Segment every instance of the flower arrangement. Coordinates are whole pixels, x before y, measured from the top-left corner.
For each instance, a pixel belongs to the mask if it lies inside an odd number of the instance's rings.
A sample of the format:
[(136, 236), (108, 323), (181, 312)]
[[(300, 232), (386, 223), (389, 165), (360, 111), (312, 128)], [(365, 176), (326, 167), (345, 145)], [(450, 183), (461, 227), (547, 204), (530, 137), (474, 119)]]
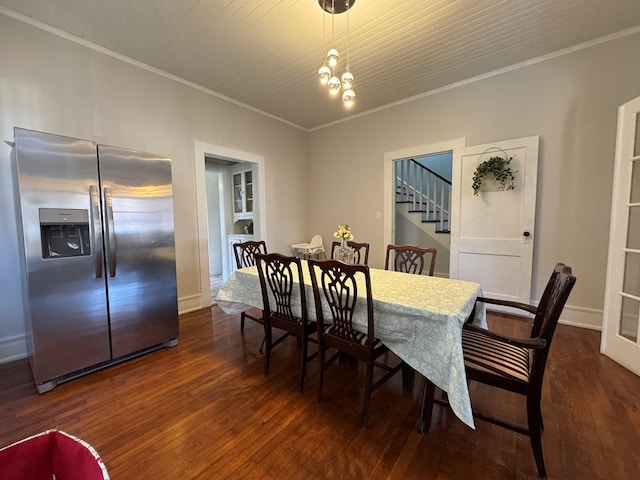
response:
[(499, 156), (495, 156), (490, 158), (490, 159), (479, 164), (473, 176), (473, 186), (474, 195), (478, 195), (484, 177), (490, 174), (494, 176), (501, 186), (506, 190), (512, 190), (516, 187), (514, 185), (515, 175), (518, 171), (514, 171), (509, 167), (513, 157), (504, 158)]
[(339, 225), (337, 231), (332, 235), (336, 238), (341, 239), (341, 241), (349, 241), (353, 240), (354, 237), (352, 233), (348, 224), (343, 225)]

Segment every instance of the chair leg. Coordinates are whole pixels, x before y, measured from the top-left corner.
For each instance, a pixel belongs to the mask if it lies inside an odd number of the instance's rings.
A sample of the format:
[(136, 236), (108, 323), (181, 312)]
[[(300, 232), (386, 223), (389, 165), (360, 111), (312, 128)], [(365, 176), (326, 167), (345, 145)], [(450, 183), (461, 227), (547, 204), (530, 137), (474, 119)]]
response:
[(433, 407), (434, 402), (435, 386), (432, 382), (425, 378), (422, 396), (420, 415), (417, 429), (419, 433), (429, 432), (432, 419)]
[(245, 330), (244, 329), (245, 319), (245, 312), (241, 312), (241, 331)]
[(308, 343), (305, 338), (301, 339), (299, 336), (297, 341), (301, 341), (302, 344), (300, 349), (301, 351), (301, 356), (300, 360), (301, 364), (300, 367), (299, 390), (301, 392), (303, 391), (303, 387), (307, 360), (308, 347)]
[[(265, 334), (263, 339), (263, 343), (266, 347), (264, 358), (264, 374), (267, 375), (269, 370), (271, 353), (272, 339), (272, 333), (271, 326), (265, 323), (264, 330), (265, 330)], [(259, 352), (262, 353), (262, 345)]]
[(318, 343), (318, 355), (320, 368), (319, 373), (319, 380), (317, 393), (317, 397), (316, 399), (319, 404), (322, 399), (323, 381), (325, 366), (325, 352), (324, 347), (320, 340)]
[(541, 437), (542, 423), (540, 404), (540, 396), (530, 395), (527, 398), (527, 408), (528, 426), (531, 445), (539, 476), (542, 477), (546, 477), (546, 471), (544, 462)]
[(364, 394), (362, 416), (362, 428), (365, 429), (367, 425), (369, 411), (373, 380), (373, 376), (374, 362), (372, 358), (367, 362), (366, 381), (365, 379)]

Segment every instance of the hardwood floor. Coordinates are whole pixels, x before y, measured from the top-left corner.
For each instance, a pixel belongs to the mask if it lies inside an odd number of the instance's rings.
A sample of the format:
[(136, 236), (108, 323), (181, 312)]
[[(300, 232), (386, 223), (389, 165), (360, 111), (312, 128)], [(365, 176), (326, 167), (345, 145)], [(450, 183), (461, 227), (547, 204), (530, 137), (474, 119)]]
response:
[[(326, 374), (323, 403), (315, 403), (317, 365), (313, 361), (308, 367), (304, 392), (297, 392), (297, 350), (293, 339), (274, 350), (269, 377), (263, 375), (263, 358), (257, 353), (263, 333), (260, 325), (249, 322), (241, 335), (238, 315), (225, 315), (218, 306), (182, 316), (179, 346), (160, 350), (69, 382), (43, 395), (36, 394), (26, 360), (0, 365), (0, 447), (47, 429), (57, 428), (86, 440), (100, 453), (113, 480), (138, 479), (432, 479), (510, 479), (537, 478), (528, 438), (477, 420), (475, 431), (463, 425), (450, 410), (436, 406), (430, 434), (418, 434), (416, 428), (421, 381), (417, 380), (414, 394), (402, 392), (400, 374), (373, 394), (368, 430), (359, 428), (363, 371), (355, 371), (348, 363), (332, 366)], [(542, 403), (545, 426), (543, 444), (549, 479), (634, 479), (640, 470), (638, 451), (640, 443), (640, 379), (598, 353), (600, 333), (560, 325), (551, 350)], [(473, 405), (525, 422), (524, 405), (519, 398), (472, 385)], [(505, 322), (501, 316), (490, 316), (490, 324)]]

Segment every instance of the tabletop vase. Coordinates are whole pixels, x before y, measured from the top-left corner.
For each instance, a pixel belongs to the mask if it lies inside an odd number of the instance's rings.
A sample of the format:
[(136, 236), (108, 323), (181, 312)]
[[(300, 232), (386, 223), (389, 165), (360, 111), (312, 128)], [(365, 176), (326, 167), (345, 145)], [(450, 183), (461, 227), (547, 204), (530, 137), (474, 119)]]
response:
[(342, 261), (346, 263), (353, 263), (354, 252), (352, 248), (348, 246), (347, 240), (343, 238), (340, 244), (336, 249), (334, 256), (335, 259)]

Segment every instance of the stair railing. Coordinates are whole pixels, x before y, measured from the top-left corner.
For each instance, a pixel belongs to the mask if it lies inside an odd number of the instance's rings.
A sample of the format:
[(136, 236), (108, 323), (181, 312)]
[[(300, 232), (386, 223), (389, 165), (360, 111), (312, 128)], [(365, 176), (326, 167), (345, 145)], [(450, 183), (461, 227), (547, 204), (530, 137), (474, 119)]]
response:
[(449, 215), (451, 200), (451, 182), (435, 172), (412, 159), (408, 159), (395, 162), (396, 176), (396, 202), (409, 203), (409, 211), (422, 212), (422, 221), (436, 223), (436, 231), (449, 231)]

